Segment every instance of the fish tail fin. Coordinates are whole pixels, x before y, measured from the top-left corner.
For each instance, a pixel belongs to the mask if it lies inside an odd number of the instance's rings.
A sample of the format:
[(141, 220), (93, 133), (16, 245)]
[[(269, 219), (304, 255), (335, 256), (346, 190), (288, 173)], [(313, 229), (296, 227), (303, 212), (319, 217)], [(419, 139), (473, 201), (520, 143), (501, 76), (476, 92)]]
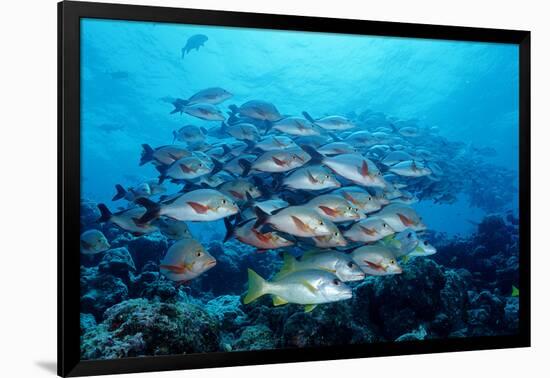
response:
[(248, 304), (262, 296), (268, 293), (266, 291), (267, 287), (267, 282), (259, 275), (254, 271), (252, 269), (248, 269), (248, 290), (246, 295), (243, 299), (243, 304)]
[(117, 192), (113, 198), (112, 197), (112, 201), (116, 201), (125, 197), (127, 193), (127, 192), (120, 184), (116, 184), (115, 187)]
[(247, 143), (247, 147), (243, 153), (248, 153), (253, 151), (256, 147), (256, 142), (255, 142), (251, 140), (245, 140), (243, 141), (246, 145)]
[(275, 193), (279, 192), (283, 185), (284, 177), (285, 177), (284, 174), (280, 173), (282, 174), (273, 174), (272, 177), (272, 192), (276, 192)]
[[(174, 114), (180, 112), (180, 109), (175, 105), (174, 104), (174, 109), (168, 114)], [(174, 133), (175, 135), (175, 132)]]
[(312, 146), (303, 144), (305, 145), (300, 145), (301, 148), (309, 155), (310, 155), (312, 163), (321, 163), (322, 161), (325, 157), (320, 153)]
[(224, 164), (220, 161), (214, 158), (211, 158), (211, 159), (213, 163), (213, 168), (211, 172), (211, 175), (214, 175), (218, 173), (223, 170), (224, 166)]
[(140, 165), (141, 166), (153, 160), (153, 156), (154, 152), (153, 148), (148, 144), (142, 144), (142, 150), (140, 162), (139, 166)]
[(207, 129), (204, 127), (200, 127), (201, 132), (206, 136), (207, 134), (208, 136), (208, 129)]
[(168, 168), (169, 167), (162, 165), (163, 166), (158, 165), (160, 166), (155, 166), (156, 170), (159, 172), (158, 183), (159, 185), (163, 183), (165, 180), (167, 176), (166, 177), (166, 172)]
[(254, 209), (257, 219), (254, 225), (255, 230), (256, 229), (266, 223), (270, 215), (257, 206), (255, 206)]
[(222, 133), (227, 133), (227, 129), (228, 127), (226, 122), (224, 121), (222, 121), (220, 130), (221, 130)]
[(138, 219), (136, 220), (136, 224), (145, 224), (159, 217), (160, 215), (161, 205), (147, 198), (143, 197), (137, 199), (136, 202), (137, 204), (146, 208), (146, 212)]
[(314, 123), (315, 123), (315, 121), (308, 112), (304, 111), (303, 110), (302, 114), (309, 122)]
[(100, 223), (106, 222), (110, 220), (112, 216), (112, 214), (105, 204), (101, 203), (97, 205), (101, 215), (97, 222)]
[[(176, 142), (177, 138), (177, 133), (174, 129), (172, 132), (173, 136), (172, 144), (174, 144)], [(176, 108), (174, 111), (169, 114), (172, 114), (178, 110)]]
[(277, 280), (287, 275), (295, 270), (296, 264), (296, 259), (289, 253), (284, 251), (283, 256), (283, 265), (280, 270), (273, 278), (273, 279)]
[(231, 111), (232, 112), (231, 115), (234, 115), (238, 113), (238, 107), (234, 104), (229, 105), (228, 107)]
[(227, 242), (234, 234), (234, 230), (235, 228), (234, 226), (228, 218), (227, 217), (223, 219), (226, 230), (226, 232), (225, 236), (223, 240), (223, 243)]
[(223, 152), (222, 157), (224, 157), (231, 152), (231, 148), (225, 144), (222, 146)]
[(181, 50), (181, 58), (183, 61), (186, 51), (186, 47), (183, 47)]
[(252, 167), (252, 163), (244, 159), (239, 159), (238, 162), (243, 171), (242, 175), (243, 177), (248, 175)]
[(264, 135), (267, 135), (269, 131), (270, 131), (273, 126), (273, 122), (269, 121), (270, 120), (265, 120), (264, 123), (265, 130)]
[(334, 133), (329, 133), (329, 134), (333, 140), (334, 142), (338, 142), (342, 141), (342, 138), (341, 138)]

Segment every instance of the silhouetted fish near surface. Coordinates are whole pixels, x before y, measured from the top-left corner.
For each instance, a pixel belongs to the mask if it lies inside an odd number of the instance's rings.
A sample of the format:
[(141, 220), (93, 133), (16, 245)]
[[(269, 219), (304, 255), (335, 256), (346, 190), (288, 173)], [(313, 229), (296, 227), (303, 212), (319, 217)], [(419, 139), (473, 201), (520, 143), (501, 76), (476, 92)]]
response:
[(204, 46), (204, 45), (208, 39), (209, 38), (205, 35), (201, 34), (197, 34), (192, 36), (187, 40), (186, 44), (182, 49), (182, 56), (181, 54), (182, 59), (192, 50), (194, 49), (198, 51), (200, 47)]

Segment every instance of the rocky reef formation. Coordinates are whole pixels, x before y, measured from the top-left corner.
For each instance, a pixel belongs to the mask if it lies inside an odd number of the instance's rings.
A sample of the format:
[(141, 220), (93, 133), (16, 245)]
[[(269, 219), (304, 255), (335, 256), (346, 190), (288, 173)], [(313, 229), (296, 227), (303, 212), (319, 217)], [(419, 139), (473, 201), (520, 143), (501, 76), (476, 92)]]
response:
[[(412, 258), (404, 263), (404, 272), (399, 275), (368, 278), (352, 285), (354, 294), (351, 300), (320, 306), (308, 314), (298, 305), (273, 307), (270, 298), (264, 297), (246, 306), (241, 301), (246, 289), (246, 269), (250, 268), (267, 277), (281, 266), (279, 255), (271, 252), (258, 254), (238, 243), (213, 241), (205, 246), (218, 262), (215, 267), (186, 286), (179, 286), (159, 274), (158, 263), (172, 242), (159, 234), (133, 237), (108, 224), (99, 227), (111, 242), (111, 249), (98, 255), (81, 257), (81, 359), (106, 359), (138, 356), (334, 345), (456, 337), (509, 334), (516, 332), (518, 325), (519, 298), (511, 296), (512, 286), (518, 284), (518, 227), (504, 217), (490, 216), (481, 222), (476, 233), (468, 238), (455, 239), (437, 238), (438, 253), (430, 258)], [(86, 201), (82, 203), (81, 220), (83, 229), (98, 227), (93, 203)]]

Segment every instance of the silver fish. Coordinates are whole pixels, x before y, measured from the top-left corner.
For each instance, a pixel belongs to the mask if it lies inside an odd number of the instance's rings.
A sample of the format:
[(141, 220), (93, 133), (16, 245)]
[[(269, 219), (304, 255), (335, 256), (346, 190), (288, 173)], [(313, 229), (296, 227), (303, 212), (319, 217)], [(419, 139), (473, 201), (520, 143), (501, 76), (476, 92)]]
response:
[(274, 297), (273, 301), (275, 306), (290, 303), (305, 305), (305, 312), (312, 311), (319, 304), (327, 303), (350, 299), (352, 296), (352, 290), (339, 279), (331, 273), (320, 270), (304, 270), (291, 273), (279, 280), (270, 282), (265, 280), (252, 270), (248, 269), (248, 291), (243, 301), (246, 305), (250, 303), (263, 295), (270, 294)]
[(349, 255), (341, 252), (330, 250), (326, 251), (318, 250), (311, 250), (304, 253), (299, 261), (288, 253), (284, 253), (283, 258), (283, 265), (278, 273), (274, 277), (275, 280), (279, 280), (285, 276), (293, 272), (307, 270), (322, 270), (327, 271), (333, 274), (343, 282), (364, 280), (365, 274), (357, 265)]
[(220, 110), (213, 105), (209, 104), (201, 103), (203, 104), (196, 104), (184, 106), (182, 110), (186, 113), (190, 115), (204, 120), (211, 121), (224, 121), (225, 117)]

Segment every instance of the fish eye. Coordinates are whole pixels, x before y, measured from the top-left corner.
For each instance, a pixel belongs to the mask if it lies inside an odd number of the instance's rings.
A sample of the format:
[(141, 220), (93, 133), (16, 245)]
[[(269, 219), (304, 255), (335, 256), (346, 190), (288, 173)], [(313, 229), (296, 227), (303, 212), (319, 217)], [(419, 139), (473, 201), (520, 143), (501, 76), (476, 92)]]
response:
[(427, 246), (429, 245), (428, 241), (424, 241), (424, 245)]
[(372, 196), (369, 196), (368, 199), (368, 201), (372, 201)]
[(329, 175), (325, 175), (325, 178), (328, 179), (331, 177)]
[(348, 262), (347, 266), (350, 268), (353, 268), (354, 267), (354, 263), (352, 262)]
[(391, 265), (395, 264), (395, 260), (394, 259), (390, 259), (389, 262)]
[(409, 232), (407, 235), (407, 238), (411, 238), (412, 237), (412, 233)]
[(348, 211), (351, 211), (352, 209), (351, 205), (350, 207), (349, 205), (347, 208)]
[(320, 224), (321, 226), (325, 224), (324, 223), (321, 219), (319, 222), (319, 226)]
[(200, 250), (196, 252), (196, 256), (199, 257), (203, 256), (202, 255), (202, 250), (201, 252)]
[(201, 163), (199, 163), (198, 166), (201, 167), (204, 165)]
[(387, 224), (385, 223), (383, 223), (383, 227), (386, 228), (387, 226)]
[(221, 202), (222, 204), (226, 204), (228, 202), (224, 199), (222, 199)]
[(334, 235), (335, 237), (339, 236), (339, 232), (335, 232)]
[(334, 285), (339, 286), (341, 282), (339, 279), (335, 279), (332, 281)]

